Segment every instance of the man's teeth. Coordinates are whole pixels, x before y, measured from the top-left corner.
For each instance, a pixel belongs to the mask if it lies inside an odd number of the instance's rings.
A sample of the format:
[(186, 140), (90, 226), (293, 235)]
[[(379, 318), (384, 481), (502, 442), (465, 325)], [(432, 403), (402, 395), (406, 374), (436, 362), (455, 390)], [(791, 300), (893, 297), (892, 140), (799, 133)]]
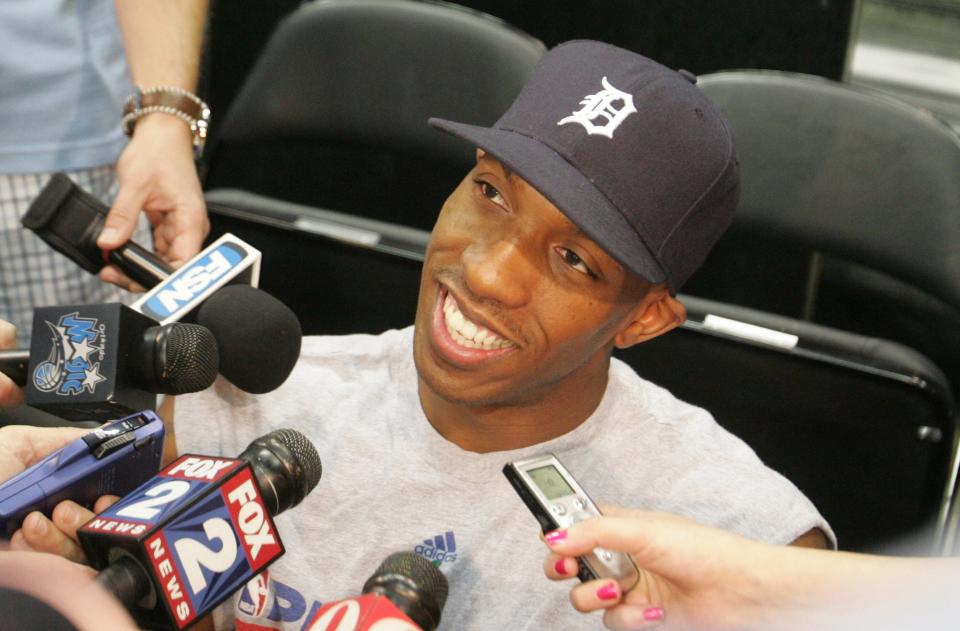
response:
[(471, 348), (490, 350), (513, 347), (514, 343), (502, 338), (491, 331), (467, 319), (460, 311), (454, 299), (448, 294), (445, 298), (443, 306), (445, 325), (452, 338), (458, 345)]

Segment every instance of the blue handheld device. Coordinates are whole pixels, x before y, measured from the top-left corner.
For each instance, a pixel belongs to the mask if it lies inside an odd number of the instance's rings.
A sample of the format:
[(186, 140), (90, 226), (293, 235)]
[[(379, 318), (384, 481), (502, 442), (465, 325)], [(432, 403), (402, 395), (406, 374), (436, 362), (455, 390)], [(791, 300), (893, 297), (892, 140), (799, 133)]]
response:
[(38, 509), (49, 517), (59, 501), (69, 499), (89, 508), (102, 495), (111, 494), (123, 496), (154, 476), (160, 468), (165, 430), (163, 422), (153, 411), (145, 410), (106, 424), (72, 442), (6, 482), (0, 483), (0, 539), (7, 539), (17, 530), (28, 513)]

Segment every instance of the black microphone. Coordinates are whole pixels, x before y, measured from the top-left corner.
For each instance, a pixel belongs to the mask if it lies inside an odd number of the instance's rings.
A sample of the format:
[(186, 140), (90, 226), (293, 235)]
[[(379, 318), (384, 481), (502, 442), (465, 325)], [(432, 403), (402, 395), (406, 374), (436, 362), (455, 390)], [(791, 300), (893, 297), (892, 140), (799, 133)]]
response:
[[(448, 593), (448, 582), (443, 573), (428, 560), (411, 552), (396, 552), (385, 558), (373, 575), (365, 582), (361, 596), (329, 603), (318, 609), (314, 616), (304, 627), (319, 631), (368, 631), (378, 628), (407, 629), (402, 623), (413, 624), (424, 631), (434, 631), (439, 624)], [(391, 621), (393, 625), (384, 624), (385, 619)], [(353, 626), (348, 625), (352, 619)]]
[(294, 367), (299, 356), (302, 331), (296, 315), (284, 304), (263, 290), (242, 283), (227, 285), (215, 291), (195, 308), (189, 306), (206, 295), (215, 281), (254, 263), (259, 266), (259, 254), (251, 255), (250, 248), (235, 238), (210, 252), (203, 252), (176, 271), (155, 254), (131, 241), (110, 252), (104, 252), (95, 244), (109, 209), (97, 199), (81, 189), (63, 174), (54, 174), (23, 217), (22, 224), (89, 273), (97, 274), (108, 261), (149, 290), (156, 287), (160, 294), (143, 298), (133, 307), (159, 321), (192, 320), (209, 328), (220, 345), (220, 373), (243, 390), (257, 394), (273, 390), (284, 382)]
[(27, 404), (72, 421), (105, 420), (117, 418), (142, 410), (156, 408), (156, 394), (181, 394), (200, 391), (210, 386), (218, 374), (219, 354), (216, 338), (206, 327), (196, 324), (176, 323), (160, 326), (156, 322), (120, 303), (43, 307), (35, 309), (30, 349), (0, 350), (0, 370), (24, 389)]
[(286, 380), (299, 358), (302, 338), (302, 331), (296, 315), (284, 304), (263, 291), (246, 285), (229, 285), (220, 289), (203, 302), (196, 312), (194, 321), (208, 328), (218, 340), (220, 353), (221, 373), (235, 385), (245, 391), (256, 394), (269, 392), (277, 388)]
[(168, 263), (153, 253), (133, 242), (129, 242), (112, 251), (104, 251), (95, 244), (103, 228), (108, 208), (98, 199), (80, 188), (63, 173), (55, 173), (34, 200), (21, 221), (24, 226), (34, 232), (52, 247), (72, 260), (83, 269), (95, 275), (107, 264), (114, 264), (132, 279), (148, 289), (169, 276), (174, 270)]
[(180, 457), (157, 475), (78, 529), (78, 537), (91, 566), (102, 570), (96, 580), (123, 603), (141, 626), (152, 629), (182, 629), (212, 610), (285, 552), (272, 517), (300, 503), (319, 481), (323, 469), (315, 448), (303, 434), (291, 429), (279, 429), (254, 440), (236, 459), (188, 454)]

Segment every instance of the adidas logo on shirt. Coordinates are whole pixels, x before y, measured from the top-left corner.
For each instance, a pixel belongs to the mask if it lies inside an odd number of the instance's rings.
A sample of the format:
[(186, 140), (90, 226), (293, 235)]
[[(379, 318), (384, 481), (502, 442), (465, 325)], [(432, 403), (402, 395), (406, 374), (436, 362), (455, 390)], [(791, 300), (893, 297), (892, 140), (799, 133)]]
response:
[(445, 562), (453, 562), (457, 560), (455, 535), (452, 531), (446, 531), (445, 533), (436, 535), (432, 538), (424, 540), (422, 544), (418, 544), (414, 549), (415, 553), (429, 560), (438, 568)]

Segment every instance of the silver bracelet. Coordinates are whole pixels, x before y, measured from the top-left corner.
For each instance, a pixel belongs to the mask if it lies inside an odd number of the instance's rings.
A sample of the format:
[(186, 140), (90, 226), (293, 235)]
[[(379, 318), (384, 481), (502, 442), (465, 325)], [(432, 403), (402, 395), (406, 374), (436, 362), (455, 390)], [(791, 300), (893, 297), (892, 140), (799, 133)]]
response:
[(132, 136), (138, 119), (151, 113), (161, 113), (175, 116), (185, 122), (189, 127), (192, 135), (195, 158), (200, 158), (206, 141), (211, 113), (208, 105), (193, 93), (176, 86), (155, 86), (148, 88), (138, 87), (126, 100), (121, 121), (121, 126), (125, 134)]

